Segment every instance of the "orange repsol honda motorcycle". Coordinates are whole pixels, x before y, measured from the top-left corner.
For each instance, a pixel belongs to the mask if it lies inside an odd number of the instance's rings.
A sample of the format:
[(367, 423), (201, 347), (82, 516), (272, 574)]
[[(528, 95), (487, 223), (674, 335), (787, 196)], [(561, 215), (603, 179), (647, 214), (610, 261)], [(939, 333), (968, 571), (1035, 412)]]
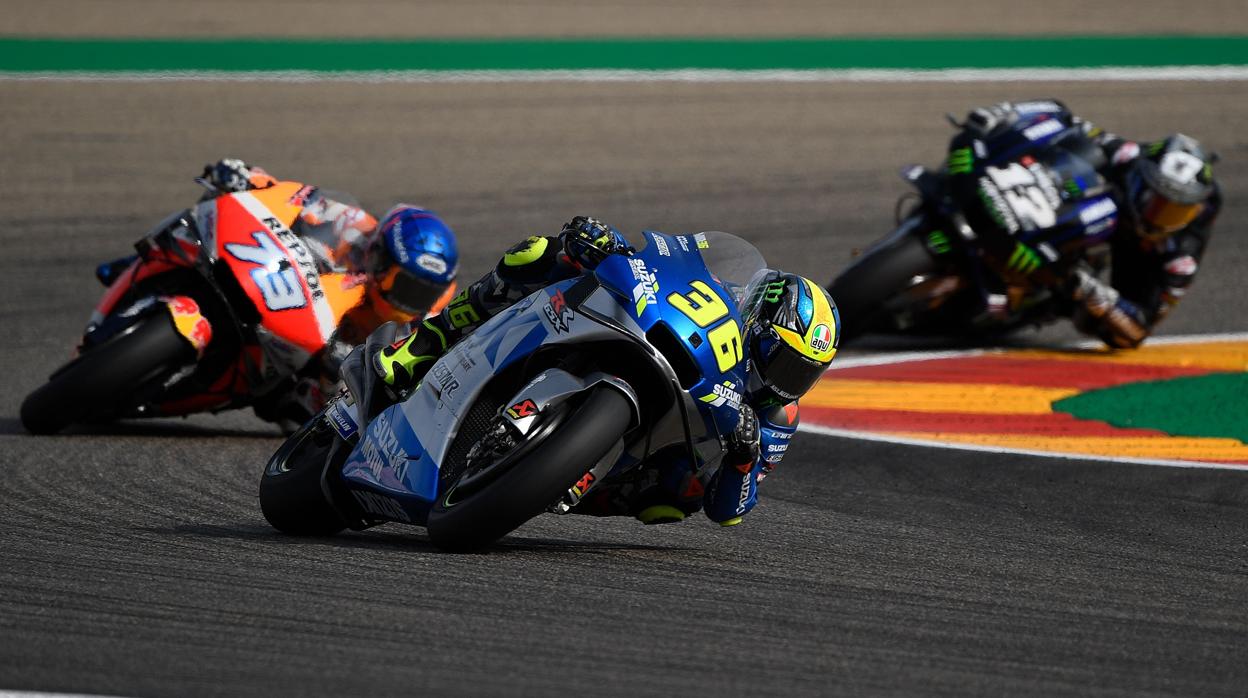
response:
[(71, 424), (135, 417), (170, 416), (243, 407), (290, 388), (297, 376), (328, 340), (347, 310), (359, 302), (364, 290), (345, 274), (320, 273), (309, 244), (290, 230), (315, 189), (296, 182), (282, 182), (267, 189), (223, 195), (166, 218), (135, 245), (138, 254), (121, 269), (103, 265), (96, 273), (108, 288), (90, 318), (74, 358), (51, 375), (47, 383), (30, 394), (21, 406), (21, 421), (32, 434), (54, 433)]

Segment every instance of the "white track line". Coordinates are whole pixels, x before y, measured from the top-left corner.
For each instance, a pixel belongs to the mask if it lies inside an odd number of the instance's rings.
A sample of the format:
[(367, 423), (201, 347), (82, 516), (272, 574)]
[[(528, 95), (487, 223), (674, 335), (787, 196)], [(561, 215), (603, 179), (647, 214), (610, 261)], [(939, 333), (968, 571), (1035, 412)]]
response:
[(175, 81), (308, 83), (323, 82), (388, 83), (496, 83), (519, 82), (661, 82), (728, 83), (771, 82), (802, 83), (860, 82), (883, 83), (1018, 81), (1248, 81), (1248, 66), (1233, 65), (1195, 66), (982, 69), (974, 68), (926, 70), (880, 69), (779, 70), (510, 70), (450, 71), (268, 71), (246, 72), (210, 71), (61, 72), (28, 72), (0, 71), (0, 81), (117, 82), (162, 82)]
[[(1119, 457), (1107, 457), (1102, 455), (1044, 451), (948, 442), (892, 436), (874, 432), (840, 429), (801, 422), (798, 429), (804, 432), (860, 440), (955, 450), (982, 452), (1128, 464), (1192, 468), (1247, 470), (1248, 466), (1231, 464), (1178, 460)], [(992, 353), (1007, 353), (1012, 349), (975, 349), (960, 351), (915, 351), (854, 358), (834, 361), (828, 372), (862, 366), (875, 366), (941, 359), (977, 356)], [(1248, 333), (1224, 333), (1220, 334), (1166, 336), (1152, 338), (1147, 341), (1147, 345), (1165, 345), (1187, 343), (1207, 343), (1233, 341), (1248, 341)], [(1104, 345), (1094, 339), (1066, 345), (1072, 348), (1096, 348)]]

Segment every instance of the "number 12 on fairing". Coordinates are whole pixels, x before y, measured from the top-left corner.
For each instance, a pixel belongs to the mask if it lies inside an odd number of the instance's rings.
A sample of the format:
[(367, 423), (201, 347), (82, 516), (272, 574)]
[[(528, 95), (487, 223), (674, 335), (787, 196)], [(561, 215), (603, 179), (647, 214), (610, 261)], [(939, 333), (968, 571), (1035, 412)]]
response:
[[(685, 294), (672, 293), (667, 296), (667, 300), (670, 305), (683, 313), (700, 328), (705, 328), (729, 316), (729, 310), (724, 301), (703, 281), (695, 280), (689, 283), (693, 290)], [(727, 322), (723, 322), (707, 332), (706, 336), (716, 356), (718, 369), (722, 372), (726, 372), (738, 364), (743, 358), (740, 328), (736, 320), (729, 317)]]

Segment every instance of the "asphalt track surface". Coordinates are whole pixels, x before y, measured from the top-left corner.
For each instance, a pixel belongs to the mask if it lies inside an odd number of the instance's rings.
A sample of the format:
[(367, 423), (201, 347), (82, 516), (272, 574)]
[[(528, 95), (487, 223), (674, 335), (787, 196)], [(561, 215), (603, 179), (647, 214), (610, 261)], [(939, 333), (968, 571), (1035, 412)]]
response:
[(220, 0), (209, 4), (186, 0), (7, 0), (18, 9), (6, 15), (2, 33), (21, 36), (144, 37), (299, 36), (351, 38), (368, 37), (419, 37), (643, 36), (647, 37), (834, 36), (933, 34), (971, 35), (1092, 34), (1248, 34), (1248, 14), (1240, 0), (1141, 0), (1088, 3), (1077, 0), (959, 0), (956, 5), (899, 0), (877, 0), (867, 4), (852, 0), (773, 0), (763, 3), (746, 0), (604, 0), (427, 0), (416, 4), (402, 0), (354, 0), (348, 4), (331, 0)]
[[(223, 155), (243, 156), (281, 175), (356, 192), (372, 210), (404, 198), (441, 210), (464, 239), (464, 278), (476, 276), (513, 240), (583, 212), (601, 215), (625, 229), (728, 229), (754, 240), (775, 265), (823, 279), (888, 227), (902, 163), (939, 161), (949, 131), (940, 114), (1003, 98), (1055, 95), (1113, 130), (1147, 139), (1182, 127), (1220, 150), (1228, 205), (1197, 286), (1165, 327), (1167, 333), (1242, 331), (1248, 326), (1243, 270), (1248, 267), (1248, 145), (1242, 132), (1245, 83), (1013, 85), (309, 85), (0, 83), (0, 284), (0, 376), (0, 688), (135, 695), (641, 694), (1242, 695), (1248, 685), (1248, 549), (1248, 473), (1120, 465), (925, 449), (803, 435), (763, 490), (763, 501), (742, 526), (722, 531), (703, 519), (649, 529), (631, 521), (542, 516), (482, 555), (441, 555), (417, 529), (393, 525), (323, 540), (285, 538), (266, 527), (257, 506), (258, 471), (279, 440), (267, 426), (242, 413), (87, 429), (49, 439), (25, 436), (17, 419), (19, 401), (64, 359), (100, 290), (90, 275), (95, 262), (124, 253), (145, 228), (198, 195), (190, 179), (202, 164)], [(1061, 330), (1023, 335), (1021, 343), (1051, 343), (1071, 336)]]

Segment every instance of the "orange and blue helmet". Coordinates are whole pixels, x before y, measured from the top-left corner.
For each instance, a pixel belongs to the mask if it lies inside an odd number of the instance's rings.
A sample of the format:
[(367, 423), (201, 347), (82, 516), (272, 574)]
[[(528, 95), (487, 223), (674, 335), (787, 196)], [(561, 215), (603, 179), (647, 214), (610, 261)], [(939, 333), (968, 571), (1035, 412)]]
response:
[(454, 281), (458, 270), (458, 255), (456, 235), (434, 212), (415, 206), (400, 204), (388, 211), (378, 224), (378, 231), (367, 261), (368, 273), (382, 299), (399, 310), (414, 315), (423, 314), (431, 308)]
[(753, 371), (764, 387), (778, 399), (785, 402), (795, 401), (814, 386), (835, 356), (840, 336), (841, 322), (835, 302), (825, 290), (813, 281), (797, 275), (767, 269), (757, 273), (746, 289), (742, 312)]

